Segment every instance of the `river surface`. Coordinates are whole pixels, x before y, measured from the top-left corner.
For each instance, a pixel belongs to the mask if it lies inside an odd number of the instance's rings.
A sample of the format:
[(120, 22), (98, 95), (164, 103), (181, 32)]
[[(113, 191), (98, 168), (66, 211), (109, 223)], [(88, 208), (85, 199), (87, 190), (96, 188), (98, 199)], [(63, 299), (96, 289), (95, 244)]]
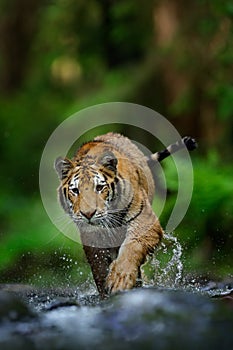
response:
[(85, 294), (81, 295), (74, 289), (62, 290), (56, 289), (46, 290), (40, 289), (34, 291), (32, 287), (17, 285), (2, 285), (0, 295), (0, 348), (5, 350), (10, 349), (65, 349), (186, 349), (231, 349), (233, 345), (233, 287), (232, 282), (222, 283), (209, 282), (201, 287), (195, 288), (166, 289), (155, 287), (143, 287), (111, 296), (107, 300), (101, 301), (97, 294)]
[(212, 280), (189, 277), (184, 278), (182, 268), (182, 249), (176, 238), (167, 235), (160, 249), (160, 253), (168, 258), (163, 264), (156, 254), (149, 262), (148, 276), (143, 287), (120, 293), (111, 296), (105, 300), (101, 300), (92, 285), (84, 290), (77, 286), (72, 288), (37, 288), (29, 285), (17, 284), (0, 284), (0, 349), (7, 350), (54, 350), (93, 349), (97, 350), (138, 349), (177, 349), (209, 349), (228, 350), (233, 348), (233, 278), (218, 282)]

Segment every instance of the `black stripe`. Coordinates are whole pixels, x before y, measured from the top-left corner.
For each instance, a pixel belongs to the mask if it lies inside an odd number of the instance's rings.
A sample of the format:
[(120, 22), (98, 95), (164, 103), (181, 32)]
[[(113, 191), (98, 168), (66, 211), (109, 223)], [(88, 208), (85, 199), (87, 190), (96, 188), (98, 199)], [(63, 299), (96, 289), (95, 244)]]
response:
[(171, 153), (167, 150), (169, 149), (167, 149), (157, 152), (158, 158), (159, 163), (161, 161), (167, 157), (170, 156)]
[(122, 193), (121, 188), (121, 184), (119, 180), (120, 179), (116, 177), (115, 180), (115, 185), (117, 186), (115, 186), (117, 194), (117, 195), (120, 199)]
[[(125, 219), (125, 218), (127, 215), (133, 202), (134, 198), (132, 198), (132, 199), (128, 205), (127, 206), (127, 207), (119, 211), (116, 216), (117, 216), (118, 220), (120, 220), (119, 225), (125, 224), (131, 221), (131, 219), (133, 220), (134, 218), (130, 218), (127, 222)], [(139, 214), (141, 213), (139, 213), (135, 215), (136, 218)]]
[(67, 188), (65, 186), (63, 189), (64, 196), (66, 199), (67, 195)]
[(118, 177), (115, 177), (114, 180), (114, 181), (116, 185), (119, 181)]
[(184, 136), (182, 140), (188, 150), (191, 151), (197, 148), (198, 147), (197, 143), (195, 139), (188, 136)]
[(134, 196), (129, 203), (126, 208), (125, 208), (120, 211), (120, 215), (122, 220), (126, 217), (129, 211), (134, 199)]
[(107, 177), (105, 173), (104, 175), (104, 171), (102, 174), (106, 183), (108, 182), (108, 177)]
[(108, 177), (112, 178), (113, 176), (113, 171), (108, 169), (108, 168), (105, 167), (105, 168), (101, 170), (101, 174), (105, 177), (103, 178), (110, 178)]
[(142, 202), (141, 201), (139, 212), (133, 217), (126, 221), (127, 224), (134, 220), (141, 214), (144, 207), (144, 203)]
[(115, 196), (115, 182), (112, 182), (110, 185), (112, 192), (112, 196), (111, 200), (113, 200)]
[(67, 200), (66, 195), (67, 197), (67, 189), (65, 188), (60, 187), (59, 190), (59, 198), (61, 205), (66, 212), (68, 209)]

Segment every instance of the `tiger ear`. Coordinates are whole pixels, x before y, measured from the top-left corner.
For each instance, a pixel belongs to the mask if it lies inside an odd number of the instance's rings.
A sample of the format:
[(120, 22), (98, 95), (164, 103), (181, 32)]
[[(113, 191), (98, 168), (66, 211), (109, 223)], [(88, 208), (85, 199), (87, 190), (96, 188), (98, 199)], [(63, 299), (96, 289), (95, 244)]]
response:
[(58, 175), (60, 180), (62, 180), (67, 177), (67, 175), (69, 171), (72, 167), (72, 161), (67, 158), (58, 157), (55, 161), (55, 162), (54, 166), (56, 171)]
[(118, 161), (114, 154), (110, 151), (108, 151), (104, 153), (99, 157), (99, 163), (102, 165), (106, 168), (114, 172), (116, 172), (117, 168), (117, 165)]

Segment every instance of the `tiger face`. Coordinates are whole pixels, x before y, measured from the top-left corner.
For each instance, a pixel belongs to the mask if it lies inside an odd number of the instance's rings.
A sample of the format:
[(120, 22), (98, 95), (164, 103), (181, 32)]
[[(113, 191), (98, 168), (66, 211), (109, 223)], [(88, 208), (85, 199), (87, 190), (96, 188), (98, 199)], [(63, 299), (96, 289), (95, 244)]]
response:
[(64, 209), (71, 217), (78, 227), (95, 226), (106, 228), (122, 225), (124, 220), (125, 214), (124, 205), (119, 203), (119, 181), (117, 171), (118, 160), (112, 152), (109, 151), (96, 158), (90, 156), (83, 159), (72, 161), (66, 158), (65, 159), (59, 158), (56, 160), (55, 167), (59, 175), (61, 181), (61, 185), (58, 191), (60, 201)]

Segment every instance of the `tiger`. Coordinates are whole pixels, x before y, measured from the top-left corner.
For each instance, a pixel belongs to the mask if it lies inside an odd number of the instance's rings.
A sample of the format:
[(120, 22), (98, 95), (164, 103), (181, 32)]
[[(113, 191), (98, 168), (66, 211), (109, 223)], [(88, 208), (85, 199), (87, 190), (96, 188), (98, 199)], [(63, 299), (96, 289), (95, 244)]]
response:
[(58, 192), (59, 201), (64, 210), (76, 224), (80, 233), (81, 242), (99, 294), (103, 298), (113, 293), (131, 289), (141, 284), (141, 267), (145, 262), (148, 255), (152, 254), (155, 248), (160, 242), (164, 232), (157, 217), (152, 208), (152, 202), (155, 192), (155, 183), (152, 169), (154, 165), (185, 146), (189, 150), (196, 149), (196, 141), (190, 137), (185, 137), (161, 151), (147, 156), (127, 137), (117, 133), (111, 132), (97, 137), (91, 141), (84, 143), (77, 151), (72, 159), (59, 157), (55, 160), (55, 168), (60, 181)]

